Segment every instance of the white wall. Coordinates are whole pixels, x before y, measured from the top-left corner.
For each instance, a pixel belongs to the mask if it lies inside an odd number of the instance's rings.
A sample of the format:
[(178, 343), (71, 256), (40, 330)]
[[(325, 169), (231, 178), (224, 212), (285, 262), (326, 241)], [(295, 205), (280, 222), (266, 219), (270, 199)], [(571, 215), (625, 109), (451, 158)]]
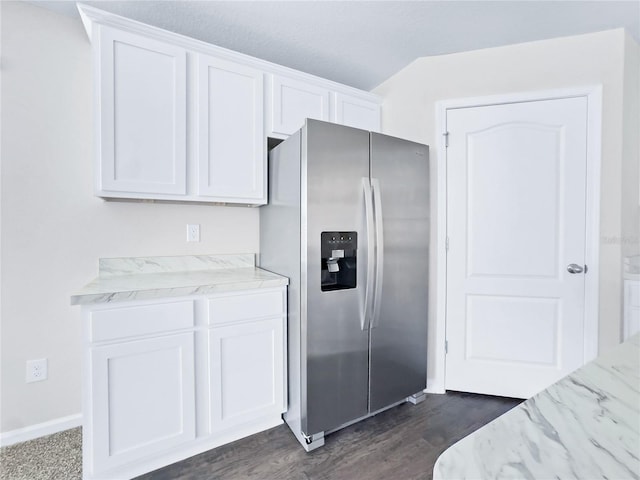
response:
[[(90, 44), (79, 20), (62, 16), (29, 4), (2, 0), (0, 4), (2, 19), (1, 205), (1, 258), (2, 272), (1, 299), (1, 431), (5, 432), (81, 412), (81, 390), (80, 321), (79, 308), (69, 306), (69, 295), (96, 276), (98, 257), (257, 252), (259, 247), (259, 209), (202, 205), (106, 202), (92, 195), (92, 121)], [(49, 358), (49, 380), (25, 384), (25, 363), (27, 359)], [(186, 223), (200, 223), (202, 243), (185, 243)]]
[[(623, 233), (621, 212), (634, 208), (637, 215), (637, 203), (628, 205), (633, 192), (623, 198), (621, 194), (623, 170), (637, 171), (638, 160), (637, 143), (637, 117), (634, 131), (632, 108), (623, 119), (624, 94), (630, 98), (637, 94), (638, 82), (629, 81), (628, 89), (623, 91), (623, 80), (625, 76), (625, 50), (629, 57), (627, 64), (633, 64), (631, 50), (638, 48), (622, 29), (597, 33), (440, 56), (418, 59), (375, 89), (384, 99), (382, 124), (384, 132), (431, 145), (432, 177), (434, 191), (437, 174), (436, 128), (435, 104), (441, 100), (599, 84), (603, 85), (602, 175), (601, 182), (601, 238), (608, 241), (602, 241), (600, 257), (600, 282), (599, 343), (601, 351), (617, 344), (620, 338), (621, 304), (621, 240)], [(429, 379), (434, 380), (436, 321), (435, 270), (432, 268), (430, 291), (429, 362)], [(626, 120), (629, 138), (636, 137), (635, 148), (631, 145), (624, 151), (629, 154), (623, 157), (623, 120)], [(430, 264), (435, 265), (435, 249), (432, 249)], [(434, 227), (432, 240), (434, 246), (437, 232)]]

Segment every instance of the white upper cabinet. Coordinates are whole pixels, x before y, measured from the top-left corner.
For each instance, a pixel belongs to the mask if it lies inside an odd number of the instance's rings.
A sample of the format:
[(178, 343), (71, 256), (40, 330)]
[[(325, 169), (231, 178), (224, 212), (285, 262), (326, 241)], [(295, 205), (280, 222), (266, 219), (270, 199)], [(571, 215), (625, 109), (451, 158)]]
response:
[(93, 45), (96, 113), (96, 195), (105, 198), (141, 199), (262, 205), (267, 203), (266, 176), (266, 137), (285, 138), (302, 127), (306, 118), (330, 121), (369, 130), (380, 130), (380, 98), (372, 94), (121, 17), (86, 5), (79, 5), (78, 9)]
[(265, 140), (263, 124), (264, 112), (264, 98), (263, 73), (256, 69), (208, 56), (198, 55), (198, 66), (197, 106), (198, 112), (197, 128), (198, 162), (198, 195), (223, 202), (266, 203), (266, 177), (264, 173)]
[(99, 40), (98, 95), (100, 125), (99, 138), (97, 191), (100, 195), (107, 196), (111, 193), (125, 193), (185, 195), (186, 188), (186, 52), (183, 48), (107, 27), (101, 27)]
[(272, 103), (269, 136), (281, 137), (290, 135), (302, 127), (306, 118), (329, 121), (330, 92), (328, 88), (273, 74), (271, 84)]
[(334, 94), (334, 105), (332, 121), (336, 123), (371, 131), (380, 132), (380, 103), (344, 94), (338, 92)]

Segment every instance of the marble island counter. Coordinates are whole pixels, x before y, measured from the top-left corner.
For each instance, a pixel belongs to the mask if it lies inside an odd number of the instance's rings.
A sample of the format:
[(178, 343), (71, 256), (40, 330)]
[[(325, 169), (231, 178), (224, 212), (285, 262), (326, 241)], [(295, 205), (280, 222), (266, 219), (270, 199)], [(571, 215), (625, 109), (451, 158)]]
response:
[(254, 253), (240, 255), (212, 255), (161, 257), (111, 258), (99, 260), (99, 272), (96, 278), (71, 296), (71, 305), (104, 303), (192, 295), (202, 295), (230, 291), (283, 286), (288, 284), (287, 278), (256, 267)]
[(433, 474), (434, 480), (458, 479), (640, 479), (640, 333), (607, 353), (599, 357), (447, 449), (437, 460)]

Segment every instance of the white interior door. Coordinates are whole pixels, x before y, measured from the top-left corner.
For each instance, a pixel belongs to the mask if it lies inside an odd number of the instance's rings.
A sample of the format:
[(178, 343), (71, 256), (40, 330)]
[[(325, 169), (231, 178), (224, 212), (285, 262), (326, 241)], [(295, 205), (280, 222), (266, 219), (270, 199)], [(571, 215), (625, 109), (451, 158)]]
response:
[(578, 272), (585, 264), (587, 97), (576, 97), (455, 109), (447, 110), (446, 120), (449, 143), (447, 151), (447, 300), (446, 305), (448, 353), (446, 359), (446, 389), (527, 398), (545, 388), (584, 363), (584, 318), (585, 272)]

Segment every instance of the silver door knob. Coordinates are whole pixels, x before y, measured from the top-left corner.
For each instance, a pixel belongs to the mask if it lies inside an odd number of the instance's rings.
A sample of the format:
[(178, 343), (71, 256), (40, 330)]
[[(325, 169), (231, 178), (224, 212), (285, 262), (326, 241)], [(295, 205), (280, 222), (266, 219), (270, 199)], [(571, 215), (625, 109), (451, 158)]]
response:
[(578, 274), (583, 272), (584, 270), (582, 266), (575, 264), (569, 264), (567, 267), (567, 271), (572, 274)]

